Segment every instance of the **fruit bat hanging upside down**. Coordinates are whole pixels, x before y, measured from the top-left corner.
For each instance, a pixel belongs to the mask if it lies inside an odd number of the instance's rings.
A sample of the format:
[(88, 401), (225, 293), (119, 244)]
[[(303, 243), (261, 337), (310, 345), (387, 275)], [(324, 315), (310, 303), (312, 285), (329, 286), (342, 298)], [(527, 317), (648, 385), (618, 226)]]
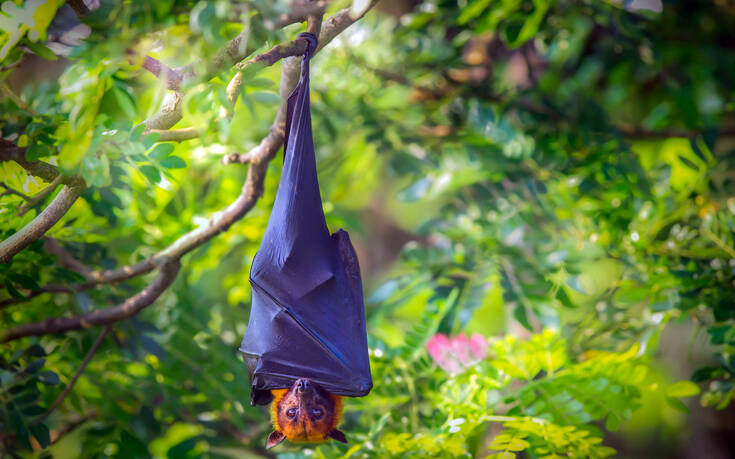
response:
[(312, 136), (309, 95), (309, 60), (316, 46), (316, 38), (310, 34), (301, 34), (310, 43), (301, 68), (300, 82), (288, 99), (283, 171), (271, 215), (259, 250), (253, 260), (250, 275), (253, 295), (248, 327), (240, 348), (247, 366), (251, 384), (251, 405), (270, 404), (274, 431), (268, 438), (267, 447), (275, 446), (285, 438), (298, 442), (321, 442), (330, 439), (346, 442), (345, 435), (337, 429), (341, 414), (342, 396), (358, 397), (367, 395), (372, 387), (368, 355), (363, 298), (358, 260), (347, 233), (340, 229), (330, 236), (322, 208)]
[(295, 381), (291, 389), (277, 389), (271, 391), (274, 397), (270, 410), (274, 431), (268, 436), (267, 447), (271, 448), (287, 438), (293, 442), (319, 443), (326, 441), (330, 438), (347, 444), (345, 434), (336, 428), (340, 421), (342, 410), (342, 397), (330, 393), (308, 379), (302, 378)]

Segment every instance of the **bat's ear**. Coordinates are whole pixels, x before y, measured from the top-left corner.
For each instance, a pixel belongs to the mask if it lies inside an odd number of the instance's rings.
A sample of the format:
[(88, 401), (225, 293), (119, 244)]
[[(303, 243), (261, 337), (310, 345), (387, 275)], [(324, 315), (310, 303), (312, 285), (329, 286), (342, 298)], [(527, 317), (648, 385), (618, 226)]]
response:
[(333, 429), (327, 436), (333, 439), (346, 444), (347, 440), (345, 434), (341, 431), (337, 429)]
[[(285, 436), (282, 432), (275, 430), (269, 434), (266, 447), (269, 449), (277, 445), (282, 442), (285, 438)], [(344, 439), (344, 434), (343, 437)]]

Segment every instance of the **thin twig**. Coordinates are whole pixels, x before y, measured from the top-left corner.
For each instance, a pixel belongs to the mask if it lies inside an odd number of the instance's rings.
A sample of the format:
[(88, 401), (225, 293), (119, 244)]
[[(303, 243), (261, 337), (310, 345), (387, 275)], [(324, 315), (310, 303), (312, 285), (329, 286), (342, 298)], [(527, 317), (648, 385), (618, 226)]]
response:
[(40, 117), (41, 115), (36, 111), (32, 108), (27, 105), (21, 98), (12, 91), (5, 81), (0, 81), (0, 92), (5, 93), (5, 95), (13, 101), (21, 110), (25, 111), (35, 117)]
[(76, 382), (92, 359), (95, 353), (101, 345), (111, 329), (110, 324), (102, 330), (88, 351), (79, 367), (63, 391), (59, 395), (48, 410), (37, 422), (43, 422), (63, 401), (73, 388)]
[(24, 194), (10, 187), (6, 184), (4, 182), (0, 182), (0, 187), (4, 188), (6, 191), (0, 194), (0, 197), (7, 195), (14, 195), (18, 196), (27, 201), (33, 200), (32, 199), (32, 197)]
[(247, 164), (252, 160), (252, 155), (249, 153), (242, 154), (238, 153), (231, 153), (224, 156), (222, 160), (222, 164), (230, 164), (234, 163)]
[(13, 63), (4, 66), (0, 66), (0, 72), (3, 72), (14, 69), (22, 65), (24, 62), (28, 54), (24, 54), (19, 60)]
[(63, 183), (64, 177), (63, 175), (59, 174), (49, 185), (39, 192), (33, 196), (29, 198), (25, 204), (18, 210), (18, 215), (22, 216), (30, 210), (34, 206), (40, 202), (48, 195), (57, 189), (58, 186)]

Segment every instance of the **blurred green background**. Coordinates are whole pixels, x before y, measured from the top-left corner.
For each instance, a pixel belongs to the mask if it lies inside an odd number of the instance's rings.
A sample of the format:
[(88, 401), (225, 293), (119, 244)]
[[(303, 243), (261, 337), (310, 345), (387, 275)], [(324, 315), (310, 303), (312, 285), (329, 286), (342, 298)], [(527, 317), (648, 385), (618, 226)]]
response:
[[(116, 323), (62, 404), (46, 417), (47, 410), (69, 382), (101, 329), (97, 328), (0, 343), (0, 455), (11, 457), (520, 457), (730, 458), (735, 454), (735, 386), (735, 5), (732, 1), (590, 0), (383, 0), (312, 59), (311, 94), (315, 144), (324, 209), (330, 229), (348, 230), (362, 267), (374, 390), (367, 398), (347, 400), (343, 425), (350, 444), (264, 446), (270, 427), (265, 409), (250, 407), (248, 374), (236, 350), (247, 326), (251, 293), (247, 274), (269, 216), (281, 169), (280, 152), (268, 167), (263, 196), (243, 219), (184, 257), (176, 282), (151, 306), (132, 319)], [(46, 235), (92, 269), (111, 269), (150, 257), (228, 205), (238, 196), (250, 165), (221, 163), (224, 154), (248, 152), (268, 133), (279, 103), (280, 63), (247, 73), (234, 110), (228, 107), (226, 87), (237, 71), (233, 66), (184, 86), (181, 127), (195, 127), (201, 135), (181, 142), (161, 142), (132, 128), (158, 111), (168, 89), (126, 52), (146, 53), (173, 68), (193, 63), (201, 68), (234, 37), (245, 30), (246, 55), (256, 56), (304, 31), (303, 22), (278, 29), (278, 20), (298, 6), (286, 1), (167, 1), (155, 2), (86, 2), (94, 10), (79, 23), (70, 7), (61, 1), (4, 1), (0, 13), (0, 123), (2, 139), (26, 149), (26, 159), (56, 163), (65, 174), (79, 174), (88, 184), (80, 198)], [(29, 294), (43, 285), (77, 285), (85, 280), (48, 251), (41, 239), (0, 267), (1, 328), (113, 306), (149, 284), (153, 274), (74, 293)], [(33, 196), (48, 185), (12, 161), (0, 161), (0, 236), (7, 239), (41, 212), (53, 194), (22, 210), (26, 200), (7, 189)], [(485, 358), (450, 374), (428, 356), (425, 344), (436, 334), (481, 334), (490, 342)], [(358, 11), (369, 2), (337, 0), (328, 3), (325, 18), (348, 8)]]

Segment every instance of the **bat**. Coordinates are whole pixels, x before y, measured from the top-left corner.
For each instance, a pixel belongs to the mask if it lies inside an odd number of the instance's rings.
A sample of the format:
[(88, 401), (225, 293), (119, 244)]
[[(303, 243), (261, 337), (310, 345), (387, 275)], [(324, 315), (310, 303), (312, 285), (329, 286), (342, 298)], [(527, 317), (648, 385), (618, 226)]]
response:
[(248, 326), (240, 348), (246, 363), (251, 384), (251, 405), (265, 405), (273, 401), (275, 406), (298, 398), (293, 385), (307, 380), (317, 394), (357, 397), (368, 395), (372, 387), (367, 347), (367, 339), (361, 278), (358, 260), (347, 233), (341, 229), (330, 235), (323, 212), (312, 135), (309, 93), (309, 59), (316, 46), (316, 38), (310, 34), (302, 34), (310, 43), (302, 64), (299, 82), (288, 100), (283, 170), (272, 211), (259, 249), (252, 262), (250, 274), (253, 295)]
[(287, 438), (290, 442), (317, 443), (324, 442), (331, 438), (346, 444), (346, 438), (344, 433), (337, 429), (342, 413), (342, 397), (330, 393), (308, 379), (302, 378), (296, 380), (290, 389), (279, 389), (271, 391), (274, 396), (270, 411), (274, 429), (268, 437), (267, 448), (271, 448)]

